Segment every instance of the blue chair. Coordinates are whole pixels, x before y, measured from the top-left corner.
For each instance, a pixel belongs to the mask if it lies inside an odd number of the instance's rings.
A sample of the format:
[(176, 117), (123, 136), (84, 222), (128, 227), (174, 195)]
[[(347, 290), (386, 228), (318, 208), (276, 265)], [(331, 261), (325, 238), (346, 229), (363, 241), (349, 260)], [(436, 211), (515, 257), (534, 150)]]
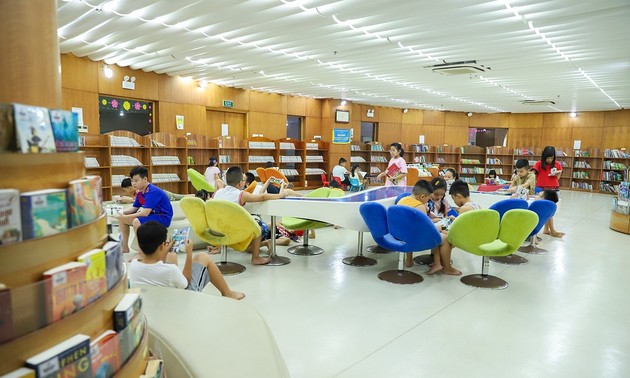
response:
[[(528, 209), (528, 205), (527, 201), (522, 199), (516, 198), (510, 198), (495, 203), (488, 208), (494, 210), (498, 212), (501, 219), (506, 212), (510, 210), (517, 209)], [(526, 258), (515, 254), (511, 254), (506, 256), (498, 256), (490, 257), (490, 261), (491, 260), (498, 263), (509, 265), (518, 265), (525, 264), (529, 262)]]
[[(366, 248), (366, 251), (377, 254), (386, 254), (394, 252), (383, 248), (378, 245), (374, 245)], [(411, 192), (406, 192), (397, 196), (395, 200), (394, 204), (398, 204), (399, 201), (403, 198), (407, 197), (411, 195)], [(431, 255), (428, 256), (431, 257)]]
[(350, 177), (349, 180), (351, 185), (349, 191), (360, 191), (364, 189), (364, 187), (357, 178), (354, 178)]
[(557, 209), (557, 204), (551, 201), (542, 199), (533, 201), (529, 206), (529, 209), (538, 215), (539, 220), (536, 226), (529, 236), (531, 240), (529, 245), (519, 248), (518, 251), (521, 252), (533, 254), (544, 254), (548, 252), (547, 250), (540, 248), (536, 246), (536, 236), (540, 231), (548, 220), (553, 217)]
[(410, 196), (411, 194), (410, 192), (406, 192), (397, 196), (395, 200), (394, 204), (398, 204), (399, 201), (403, 198)]

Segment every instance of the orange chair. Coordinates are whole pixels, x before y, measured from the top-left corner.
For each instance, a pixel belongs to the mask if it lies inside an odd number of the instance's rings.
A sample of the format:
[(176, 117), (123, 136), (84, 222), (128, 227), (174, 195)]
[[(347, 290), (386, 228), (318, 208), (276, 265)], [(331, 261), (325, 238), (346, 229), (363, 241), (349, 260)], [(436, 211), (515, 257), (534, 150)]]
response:
[(267, 181), (267, 175), (264, 167), (259, 167), (257, 169), (256, 167), (256, 172), (260, 179), (263, 183)]
[[(265, 174), (267, 179), (272, 178), (280, 179), (284, 181), (284, 182), (288, 184), (289, 182), (285, 175), (283, 174), (278, 170), (274, 168), (265, 168)], [(280, 186), (275, 183), (272, 183), (276, 186)]]
[(326, 174), (321, 174), (321, 179), (323, 188), (324, 187), (329, 187), (330, 182), (328, 180), (326, 176)]
[(253, 194), (255, 190), (256, 186), (257, 188), (258, 183), (257, 181), (253, 181), (246, 189), (244, 189), (246, 192), (251, 193)]

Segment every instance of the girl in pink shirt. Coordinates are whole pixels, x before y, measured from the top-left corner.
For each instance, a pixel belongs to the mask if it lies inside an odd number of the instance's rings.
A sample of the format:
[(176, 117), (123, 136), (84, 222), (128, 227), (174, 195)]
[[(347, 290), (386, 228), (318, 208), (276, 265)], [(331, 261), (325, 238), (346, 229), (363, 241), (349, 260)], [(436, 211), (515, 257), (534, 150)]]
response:
[(407, 171), (406, 161), (403, 159), (404, 151), (400, 143), (392, 143), (390, 146), (390, 150), (391, 158), (386, 171), (380, 173), (377, 177), (378, 178), (386, 177), (385, 186), (405, 186), (407, 185), (406, 181)]

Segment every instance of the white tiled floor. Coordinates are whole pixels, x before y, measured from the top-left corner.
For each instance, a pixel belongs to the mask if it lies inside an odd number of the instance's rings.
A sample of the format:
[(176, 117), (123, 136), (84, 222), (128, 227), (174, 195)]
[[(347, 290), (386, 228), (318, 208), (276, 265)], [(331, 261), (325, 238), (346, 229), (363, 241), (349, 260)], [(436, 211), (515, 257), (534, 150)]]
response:
[[(227, 277), (231, 288), (247, 293), (246, 302), (258, 310), (268, 322), (291, 373), (295, 378), (361, 377), (630, 377), (630, 306), (628, 302), (628, 273), (630, 266), (630, 236), (608, 229), (612, 196), (563, 191), (561, 208), (556, 218), (556, 228), (567, 233), (563, 240), (543, 236), (542, 246), (551, 252), (545, 255), (523, 255), (530, 260), (530, 264), (512, 267), (491, 263), (490, 273), (509, 281), (510, 287), (501, 291), (480, 290), (463, 285), (456, 276), (424, 276), (425, 282), (415, 285), (394, 285), (379, 280), (376, 273), (396, 267), (396, 255), (369, 255), (379, 260), (376, 266), (363, 268), (347, 266), (341, 262), (343, 257), (355, 254), (357, 233), (329, 227), (318, 231), (312, 243), (325, 249), (324, 255), (307, 257), (288, 255), (285, 247), (279, 247), (280, 254), (292, 258), (292, 264), (278, 267), (254, 267), (249, 264), (249, 255), (230, 251), (230, 260), (244, 263), (248, 268), (242, 275)], [(456, 249), (453, 253), (454, 265), (467, 274), (480, 272), (482, 259)], [(422, 274), (427, 268), (418, 265), (411, 270)], [(365, 237), (366, 246), (373, 243), (368, 233)]]

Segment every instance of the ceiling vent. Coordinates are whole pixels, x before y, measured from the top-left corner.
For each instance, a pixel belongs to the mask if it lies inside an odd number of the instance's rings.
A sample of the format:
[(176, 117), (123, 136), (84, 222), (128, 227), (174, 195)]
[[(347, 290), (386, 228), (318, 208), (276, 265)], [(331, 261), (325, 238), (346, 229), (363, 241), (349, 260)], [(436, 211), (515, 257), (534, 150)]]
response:
[(433, 72), (440, 73), (446, 75), (464, 75), (477, 74), (485, 72), (491, 68), (481, 65), (477, 64), (475, 60), (465, 61), (448, 63), (438, 64), (430, 66), (424, 68), (431, 68)]
[(525, 105), (541, 105), (545, 106), (550, 105), (555, 105), (556, 103), (555, 101), (551, 100), (524, 100), (520, 102)]

